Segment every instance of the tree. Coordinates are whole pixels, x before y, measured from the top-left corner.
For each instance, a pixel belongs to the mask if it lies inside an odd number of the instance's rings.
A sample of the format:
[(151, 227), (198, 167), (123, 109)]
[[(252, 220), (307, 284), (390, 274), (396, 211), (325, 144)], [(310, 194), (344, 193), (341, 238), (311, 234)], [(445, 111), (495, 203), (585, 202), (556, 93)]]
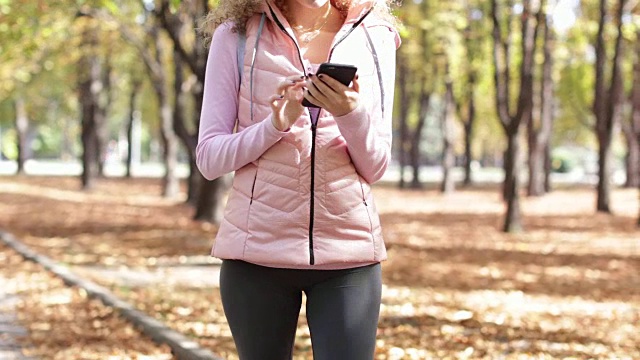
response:
[(112, 81), (113, 69), (111, 60), (112, 52), (107, 52), (103, 56), (100, 85), (101, 83), (101, 90), (97, 98), (96, 125), (96, 152), (98, 172), (100, 176), (105, 176), (105, 165), (108, 142), (108, 132), (107, 123), (110, 107), (113, 100)]
[[(633, 130), (635, 131), (637, 143), (640, 144), (640, 25), (636, 27), (635, 54), (635, 61), (633, 69), (633, 82), (631, 99), (632, 105), (631, 122)], [(637, 225), (640, 227), (640, 205)], [(638, 184), (639, 201), (640, 199), (640, 181)], [(640, 12), (640, 5), (635, 11)], [(638, 171), (638, 176), (640, 176), (640, 168)]]
[(404, 173), (407, 162), (407, 154), (409, 153), (410, 145), (407, 140), (409, 131), (408, 126), (409, 110), (411, 99), (409, 85), (409, 71), (408, 58), (405, 56), (398, 56), (397, 75), (399, 106), (399, 120), (400, 124), (399, 135), (399, 140), (397, 141), (399, 164), (399, 181), (398, 185), (401, 189), (406, 187)]
[(445, 92), (442, 117), (443, 147), (442, 155), (443, 175), (443, 179), (441, 185), (441, 191), (446, 194), (455, 191), (455, 183), (451, 174), (453, 166), (455, 165), (454, 140), (454, 134), (453, 130), (455, 111), (455, 105), (454, 94), (449, 62), (445, 63)]
[[(476, 101), (475, 94), (481, 94), (488, 100), (493, 96), (493, 80), (490, 72), (481, 70), (490, 68), (490, 42), (486, 39), (490, 36), (489, 7), (480, 1), (468, 0), (457, 2), (404, 2), (398, 14), (404, 26), (401, 31), (403, 43), (398, 55), (396, 103), (398, 140), (394, 140), (400, 165), (400, 187), (406, 187), (404, 174), (412, 164), (425, 162), (419, 158), (424, 152), (430, 155), (427, 161), (443, 160), (441, 153), (446, 144), (441, 131), (442, 105), (447, 95), (446, 66), (448, 62), (456, 114), (464, 128), (467, 180), (471, 179), (472, 152), (476, 157), (500, 161), (502, 156), (495, 156), (497, 150), (502, 147), (502, 139), (496, 139), (495, 134), (499, 127), (495, 114), (495, 108), (489, 101)], [(452, 146), (448, 147), (455, 156), (462, 139), (448, 138)], [(414, 170), (411, 185), (418, 184), (420, 167), (411, 166)], [(460, 127), (456, 121), (450, 128), (452, 134), (458, 135)]]
[(465, 154), (464, 159), (464, 175), (463, 186), (469, 186), (473, 183), (472, 174), (472, 142), (476, 117), (476, 106), (475, 97), (477, 82), (477, 69), (478, 59), (481, 49), (481, 38), (483, 38), (480, 33), (479, 20), (483, 14), (480, 8), (466, 2), (466, 26), (464, 30), (464, 40), (465, 56), (463, 73), (464, 78), (458, 81), (463, 85), (464, 89), (458, 99), (454, 99), (458, 116), (463, 125), (464, 131)]
[[(422, 29), (429, 25), (427, 21), (423, 21), (417, 24), (411, 16), (421, 12), (428, 5), (424, 1), (420, 9), (415, 9), (416, 4), (409, 4), (403, 10), (405, 23), (412, 27), (401, 33), (405, 45), (401, 47), (398, 56), (398, 89), (400, 114), (399, 115), (400, 134), (398, 143), (400, 172), (399, 187), (404, 189), (407, 185), (405, 181), (405, 169), (410, 164), (413, 170), (412, 187), (420, 187), (419, 175), (420, 149), (421, 135), (425, 120), (424, 111), (418, 110), (417, 119), (413, 119), (415, 105), (419, 96), (421, 104), (428, 103), (429, 100), (424, 93), (424, 73), (429, 63), (427, 50), (424, 43), (426, 29)], [(416, 125), (410, 126), (413, 121)]]
[[(31, 140), (42, 140), (37, 128), (43, 126), (50, 126), (57, 121), (48, 110), (56, 107), (59, 93), (68, 90), (68, 85), (65, 81), (52, 88), (51, 83), (59, 83), (59, 78), (50, 74), (55, 64), (64, 68), (68, 63), (50, 61), (56, 55), (61, 43), (67, 41), (71, 16), (60, 16), (59, 5), (42, 2), (4, 2), (0, 10), (0, 37), (2, 41), (0, 48), (0, 102), (11, 109), (11, 134), (15, 133), (15, 139), (5, 143), (3, 150), (9, 150), (8, 155), (17, 160), (18, 172), (23, 173), (25, 160), (32, 155)], [(12, 144), (16, 144), (14, 149), (6, 149)], [(65, 106), (58, 107), (67, 110)]]
[(24, 167), (27, 156), (28, 148), (28, 135), (29, 121), (24, 99), (21, 96), (15, 99), (15, 123), (17, 138), (17, 154), (18, 152), (17, 161), (17, 174), (24, 174)]
[[(640, 140), (638, 136), (640, 133), (640, 24), (636, 25), (635, 56), (633, 68), (632, 85), (630, 94), (631, 112), (628, 121), (622, 121), (622, 127), (627, 146), (626, 167), (627, 178), (625, 183), (625, 187), (633, 188), (634, 187), (640, 187)], [(640, 13), (640, 5), (636, 11)]]
[(626, 143), (627, 153), (625, 157), (626, 179), (624, 187), (633, 188), (640, 186), (640, 144), (637, 140), (636, 136), (636, 132), (634, 128), (635, 124), (633, 122), (633, 116), (629, 116), (629, 121), (622, 121), (622, 132)]
[(153, 87), (160, 107), (160, 131), (163, 144), (163, 158), (165, 165), (165, 175), (163, 178), (163, 194), (167, 197), (172, 197), (178, 194), (179, 190), (179, 182), (176, 174), (178, 145), (178, 138), (174, 130), (174, 125), (173, 110), (170, 99), (170, 82), (164, 70), (165, 66), (162, 60), (168, 56), (165, 45), (160, 37), (159, 28), (152, 24), (150, 33), (155, 47), (155, 58), (145, 57), (145, 63), (152, 80)]
[(166, 60), (170, 58), (169, 43), (162, 37), (161, 28), (158, 21), (150, 13), (151, 9), (144, 8), (144, 31), (146, 35), (141, 35), (125, 22), (118, 19), (111, 14), (99, 11), (92, 12), (92, 16), (115, 24), (123, 38), (135, 48), (142, 59), (148, 75), (159, 107), (160, 127), (160, 132), (163, 148), (163, 160), (165, 167), (162, 190), (164, 197), (175, 197), (179, 191), (179, 182), (176, 172), (178, 162), (177, 158), (178, 150), (178, 138), (174, 130), (174, 112), (171, 100), (171, 80), (168, 74), (169, 65)]
[(519, 158), (520, 154), (519, 136), (522, 125), (528, 122), (532, 112), (533, 100), (533, 66), (536, 47), (536, 40), (540, 22), (540, 10), (538, 10), (538, 20), (534, 17), (533, 12), (536, 7), (544, 9), (544, 0), (542, 4), (533, 4), (531, 0), (524, 0), (522, 4), (521, 25), (521, 54), (516, 112), (512, 112), (510, 89), (513, 85), (511, 76), (512, 50), (512, 40), (511, 36), (514, 32), (511, 26), (513, 22), (513, 5), (511, 1), (507, 1), (507, 9), (502, 9), (507, 13), (506, 21), (501, 21), (498, 0), (491, 0), (491, 13), (493, 21), (493, 48), (494, 74), (496, 93), (496, 105), (497, 113), (506, 135), (508, 143), (504, 161), (505, 179), (503, 189), (504, 198), (507, 203), (507, 211), (503, 229), (507, 232), (514, 232), (522, 230), (520, 203), (520, 178), (521, 166)]
[(82, 137), (83, 151), (82, 160), (83, 164), (82, 185), (85, 189), (91, 188), (95, 177), (104, 173), (109, 134), (108, 123), (109, 112), (114, 96), (112, 89), (112, 78), (114, 74), (112, 51), (116, 47), (114, 43), (118, 38), (116, 33), (104, 19), (94, 16), (97, 12), (102, 11), (102, 7), (112, 8), (116, 5), (111, 2), (103, 2), (97, 5), (88, 3), (82, 4), (78, 7), (75, 21), (78, 27), (81, 40), (81, 46), (79, 59), (77, 63), (77, 81), (78, 85), (77, 89), (82, 111)]
[[(599, 162), (596, 211), (610, 213), (611, 173), (611, 163), (612, 159), (611, 148), (614, 130), (620, 120), (624, 98), (623, 91), (622, 65), (624, 46), (622, 27), (622, 18), (625, 11), (627, 0), (619, 0), (613, 21), (616, 27), (616, 34), (614, 52), (611, 62), (611, 70), (607, 70), (608, 52), (606, 48), (605, 29), (608, 16), (606, 0), (599, 0), (599, 11), (598, 30), (595, 43), (596, 60), (595, 65), (595, 74), (596, 79), (593, 104), (592, 110), (596, 119), (595, 131), (598, 142)], [(610, 72), (610, 81), (605, 77)]]
[[(402, 33), (404, 44), (400, 49), (398, 57), (398, 87), (400, 140), (396, 142), (399, 150), (400, 174), (400, 188), (405, 187), (404, 172), (408, 164), (412, 170), (411, 188), (420, 188), (420, 168), (423, 162), (421, 156), (423, 134), (428, 116), (431, 111), (440, 122), (444, 121), (441, 111), (430, 106), (432, 98), (442, 99), (446, 98), (445, 73), (445, 65), (449, 59), (456, 59), (460, 49), (456, 27), (451, 28), (451, 24), (458, 22), (460, 9), (458, 3), (441, 3), (423, 1), (419, 3), (408, 3), (403, 6), (400, 16), (406, 27)], [(453, 146), (448, 148), (453, 152)]]
[(542, 76), (540, 80), (538, 99), (537, 103), (532, 110), (537, 110), (530, 116), (527, 124), (528, 136), (528, 149), (529, 153), (528, 160), (529, 175), (528, 192), (528, 196), (540, 196), (547, 192), (549, 185), (549, 157), (550, 141), (554, 117), (553, 111), (554, 105), (554, 95), (553, 72), (554, 61), (553, 54), (553, 32), (551, 19), (547, 14), (547, 9), (541, 9), (540, 26), (543, 34), (542, 39), (543, 60), (541, 65), (542, 71)]
[(82, 189), (89, 189), (93, 187), (95, 179), (98, 173), (99, 144), (98, 137), (98, 130), (99, 94), (102, 89), (101, 77), (102, 69), (96, 51), (98, 44), (98, 36), (95, 21), (83, 15), (80, 20), (83, 26), (82, 33), (82, 40), (83, 52), (78, 64), (78, 86), (77, 90), (81, 108), (81, 114), (82, 133), (81, 138), (83, 151), (82, 156), (83, 171), (81, 175)]
[(136, 127), (139, 126), (139, 113), (136, 109), (136, 105), (140, 90), (142, 87), (142, 79), (137, 76), (132, 74), (131, 88), (129, 98), (129, 109), (127, 119), (127, 141), (128, 145), (127, 150), (126, 173), (125, 177), (130, 178), (132, 175), (132, 169), (135, 158), (137, 158), (136, 153), (137, 149), (136, 148), (137, 143), (136, 138)]
[[(195, 219), (217, 223), (221, 220), (223, 204), (223, 197), (228, 186), (225, 177), (210, 181), (205, 180), (198, 170), (195, 161), (195, 149), (197, 144), (200, 113), (203, 102), (204, 81), (208, 49), (204, 44), (204, 38), (196, 32), (197, 26), (195, 26), (211, 9), (209, 1), (185, 0), (180, 1), (160, 0), (159, 5), (154, 8), (154, 13), (173, 42), (175, 49), (197, 80), (191, 88), (194, 101), (193, 122), (192, 131), (187, 124), (182, 121), (185, 117), (180, 116), (174, 124), (176, 133), (188, 151), (190, 162), (190, 171), (188, 198), (188, 202), (196, 204)], [(185, 30), (192, 29), (191, 33)]]

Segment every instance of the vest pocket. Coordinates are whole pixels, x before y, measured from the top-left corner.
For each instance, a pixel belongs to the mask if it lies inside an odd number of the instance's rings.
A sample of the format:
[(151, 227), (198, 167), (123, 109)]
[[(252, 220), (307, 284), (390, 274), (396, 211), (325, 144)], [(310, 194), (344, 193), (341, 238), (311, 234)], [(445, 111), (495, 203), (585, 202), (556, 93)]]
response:
[(247, 207), (246, 224), (246, 236), (244, 240), (242, 255), (244, 259), (244, 257), (247, 249), (247, 245), (249, 237), (251, 233), (250, 227), (251, 223), (251, 212), (254, 195), (254, 193), (258, 172), (259, 168), (257, 163), (256, 165), (256, 169), (253, 180), (251, 188), (250, 199), (249, 206)]
[(258, 171), (258, 169), (260, 168), (256, 167), (256, 170), (252, 184), (250, 196), (250, 201), (249, 205), (251, 205), (253, 201), (255, 187), (257, 179)]
[(358, 180), (360, 187), (360, 188), (362, 195), (362, 201), (367, 213), (367, 216), (369, 220), (370, 229), (370, 233), (371, 233), (373, 237), (373, 224), (370, 211), (369, 208), (369, 204), (367, 204), (366, 200), (366, 196), (364, 191), (364, 187), (362, 183), (362, 179), (358, 175)]

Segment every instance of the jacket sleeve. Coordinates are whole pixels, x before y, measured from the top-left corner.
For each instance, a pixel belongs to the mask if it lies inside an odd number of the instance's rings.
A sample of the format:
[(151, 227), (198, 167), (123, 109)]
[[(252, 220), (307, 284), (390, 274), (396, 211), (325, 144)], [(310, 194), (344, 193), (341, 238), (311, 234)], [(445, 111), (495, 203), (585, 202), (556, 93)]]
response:
[(280, 132), (274, 127), (270, 116), (240, 132), (234, 133), (238, 111), (238, 94), (239, 80), (237, 59), (238, 39), (237, 33), (232, 32), (232, 23), (225, 23), (217, 28), (213, 36), (207, 62), (204, 89), (204, 95), (199, 128), (198, 143), (196, 149), (196, 165), (206, 179), (211, 180), (238, 169), (258, 159), (261, 155), (282, 138), (286, 132)]
[(378, 43), (376, 47), (380, 68), (385, 96), (384, 101), (384, 118), (380, 106), (374, 106), (372, 111), (361, 99), (359, 106), (348, 114), (335, 118), (339, 129), (347, 144), (348, 151), (356, 170), (364, 180), (371, 184), (381, 179), (385, 172), (391, 159), (392, 125), (395, 79), (396, 48), (400, 45), (399, 37), (395, 31), (389, 31), (385, 29), (388, 33)]

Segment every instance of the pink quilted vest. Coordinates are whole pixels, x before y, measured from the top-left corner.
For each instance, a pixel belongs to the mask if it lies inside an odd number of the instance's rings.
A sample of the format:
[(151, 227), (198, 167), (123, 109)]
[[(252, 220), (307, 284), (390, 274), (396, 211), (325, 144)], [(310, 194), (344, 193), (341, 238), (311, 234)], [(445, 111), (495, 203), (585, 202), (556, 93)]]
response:
[[(218, 231), (212, 253), (216, 257), (227, 259), (239, 259), (264, 266), (303, 269), (323, 269), (342, 268), (381, 261), (386, 258), (379, 217), (369, 184), (357, 172), (348, 153), (346, 143), (331, 115), (322, 110), (315, 131), (307, 111), (288, 133), (257, 160), (236, 171), (222, 222)], [(261, 30), (261, 14), (254, 16), (247, 23), (245, 55), (239, 94), (238, 132), (267, 117), (272, 112), (267, 99), (276, 93), (276, 86), (285, 76), (309, 73), (310, 64), (301, 58), (290, 28), (285, 19), (275, 6), (265, 1), (266, 20)], [(334, 47), (330, 61), (356, 65), (358, 69), (361, 100), (370, 112), (382, 116), (384, 91), (381, 86), (380, 73), (385, 71), (376, 60), (372, 46), (383, 52), (379, 39), (395, 41), (397, 34), (388, 24), (379, 20), (370, 11), (372, 1), (356, 1), (342, 30), (336, 35), (336, 41), (346, 35), (342, 41)]]

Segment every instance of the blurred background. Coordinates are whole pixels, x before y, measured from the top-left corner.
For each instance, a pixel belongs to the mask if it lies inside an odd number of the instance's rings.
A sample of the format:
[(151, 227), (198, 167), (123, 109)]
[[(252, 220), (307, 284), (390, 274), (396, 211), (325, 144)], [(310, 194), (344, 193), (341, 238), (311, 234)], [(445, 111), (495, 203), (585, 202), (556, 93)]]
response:
[[(491, 2), (466, 0), (443, 3), (407, 0), (396, 9), (404, 42), (398, 54), (396, 101), (394, 121), (394, 162), (385, 180), (416, 188), (422, 182), (442, 181), (445, 192), (453, 188), (453, 183), (496, 182), (517, 177), (529, 195), (540, 195), (550, 190), (553, 182), (598, 184), (598, 210), (606, 210), (609, 184), (636, 188), (639, 182), (638, 115), (638, 2), (560, 0)], [(215, 186), (204, 183), (193, 165), (207, 47), (195, 30), (216, 1), (5, 1), (0, 2), (1, 32), (0, 141), (2, 173), (82, 175), (83, 187), (90, 187), (97, 176), (164, 176), (167, 196), (176, 195), (178, 178), (189, 178), (189, 198), (199, 209), (197, 217), (213, 221), (216, 212), (205, 208), (217, 203)]]
[[(393, 162), (375, 189), (391, 259), (385, 263), (385, 291), (378, 353), (380, 359), (475, 358), (640, 358), (640, 14), (638, 0), (405, 0), (395, 8), (403, 43), (397, 54)], [(226, 200), (229, 177), (206, 182), (196, 169), (194, 156), (208, 49), (197, 29), (217, 0), (0, 0), (0, 229), (14, 233), (28, 245), (96, 281), (226, 358), (237, 358), (215, 290), (217, 262), (206, 257)], [(105, 320), (89, 330), (81, 327), (110, 312), (86, 307), (98, 306), (45, 276), (43, 270), (27, 264), (7, 247), (1, 247), (7, 292), (22, 293), (21, 320), (29, 330), (25, 346), (42, 358), (134, 358), (166, 353), (166, 349), (136, 348), (140, 335), (133, 330), (110, 338), (122, 326)], [(62, 326), (55, 316), (41, 320), (34, 314), (66, 312), (80, 323), (55, 335), (41, 323)], [(308, 330), (302, 317), (295, 356), (310, 359)], [(63, 302), (48, 304), (52, 292), (62, 292)], [(80, 336), (98, 330), (105, 335), (83, 340)]]

